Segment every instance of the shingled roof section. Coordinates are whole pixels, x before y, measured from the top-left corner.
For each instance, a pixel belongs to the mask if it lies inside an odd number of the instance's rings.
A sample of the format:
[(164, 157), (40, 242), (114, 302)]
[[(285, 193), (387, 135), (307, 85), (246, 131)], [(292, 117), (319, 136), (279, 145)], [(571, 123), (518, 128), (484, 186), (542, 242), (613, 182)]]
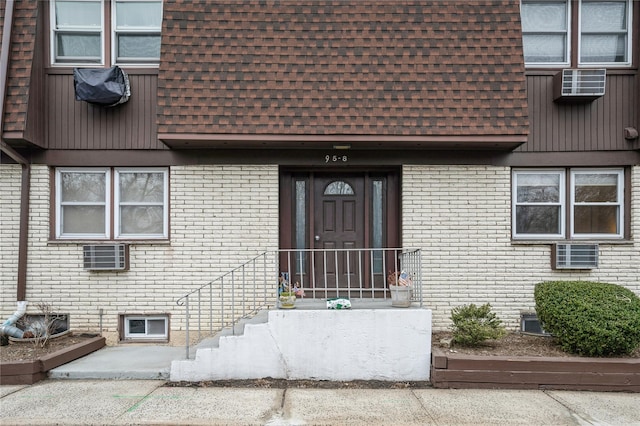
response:
[[(11, 50), (9, 54), (9, 68), (7, 73), (8, 77), (6, 92), (6, 100), (4, 114), (4, 132), (25, 132), (31, 72), (33, 63), (36, 38), (36, 26), (38, 2), (34, 1), (15, 1), (14, 6), (11, 45)], [(4, 22), (5, 11), (3, 7), (2, 14), (2, 22)]]
[(528, 132), (527, 102), (518, 0), (425, 1), (373, 0), (255, 0), (178, 0), (165, 3), (158, 99), (158, 125), (161, 139), (196, 134), (203, 138), (225, 135), (344, 135), (410, 137), (466, 137), (509, 136), (524, 141)]

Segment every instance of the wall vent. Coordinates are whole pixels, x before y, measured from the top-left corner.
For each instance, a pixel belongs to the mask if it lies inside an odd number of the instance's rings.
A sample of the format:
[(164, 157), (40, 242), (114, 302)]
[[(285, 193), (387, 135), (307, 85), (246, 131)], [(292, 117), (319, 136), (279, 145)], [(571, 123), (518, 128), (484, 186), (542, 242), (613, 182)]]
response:
[(562, 102), (587, 102), (597, 99), (605, 94), (606, 74), (606, 69), (565, 69), (554, 76), (554, 100)]
[(552, 269), (592, 269), (598, 267), (598, 262), (599, 248), (597, 244), (557, 244), (553, 246), (552, 253)]
[(525, 313), (521, 315), (521, 332), (523, 333), (539, 335), (544, 335), (549, 336), (550, 334), (543, 329), (536, 314), (534, 313)]
[(83, 246), (83, 262), (85, 270), (99, 270), (103, 271), (114, 270), (128, 270), (128, 246), (125, 244), (100, 244), (98, 245), (87, 245)]

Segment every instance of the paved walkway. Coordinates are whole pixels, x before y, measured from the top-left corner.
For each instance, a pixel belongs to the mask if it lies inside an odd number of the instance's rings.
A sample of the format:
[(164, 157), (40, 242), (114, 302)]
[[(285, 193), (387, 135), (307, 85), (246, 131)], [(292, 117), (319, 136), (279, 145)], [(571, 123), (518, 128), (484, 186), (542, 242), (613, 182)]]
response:
[(216, 425), (222, 424), (235, 425), (461, 425), (640, 425), (640, 394), (556, 391), (405, 389), (298, 389), (167, 387), (162, 380), (69, 380), (50, 379), (28, 386), (0, 386), (0, 425), (123, 425), (127, 424)]

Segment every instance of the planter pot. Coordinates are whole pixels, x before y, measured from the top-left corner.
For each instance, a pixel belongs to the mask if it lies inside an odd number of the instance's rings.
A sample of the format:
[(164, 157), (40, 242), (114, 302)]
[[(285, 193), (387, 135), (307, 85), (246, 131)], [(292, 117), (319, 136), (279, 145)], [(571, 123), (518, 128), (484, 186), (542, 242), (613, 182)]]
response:
[(294, 293), (281, 293), (279, 297), (280, 307), (282, 309), (291, 309), (295, 307), (295, 305), (296, 297)]
[(412, 290), (410, 286), (401, 286), (389, 285), (391, 295), (392, 307), (410, 307), (411, 305)]

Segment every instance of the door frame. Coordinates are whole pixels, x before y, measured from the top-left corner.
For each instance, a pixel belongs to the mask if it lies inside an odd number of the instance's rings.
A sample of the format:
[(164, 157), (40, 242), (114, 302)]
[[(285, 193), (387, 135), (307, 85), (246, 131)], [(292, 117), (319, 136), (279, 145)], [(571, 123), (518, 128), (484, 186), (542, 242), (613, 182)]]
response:
[(296, 181), (305, 180), (306, 203), (305, 244), (307, 248), (314, 248), (313, 214), (314, 210), (313, 199), (313, 179), (316, 174), (328, 175), (335, 174), (336, 178), (347, 175), (362, 174), (365, 179), (365, 197), (364, 195), (366, 229), (364, 239), (365, 248), (371, 248), (371, 182), (377, 177), (384, 177), (386, 181), (384, 222), (385, 226), (382, 245), (387, 248), (401, 248), (401, 167), (333, 167), (329, 168), (319, 167), (315, 168), (287, 167), (281, 167), (279, 174), (279, 249), (295, 249), (295, 217), (295, 187)]

